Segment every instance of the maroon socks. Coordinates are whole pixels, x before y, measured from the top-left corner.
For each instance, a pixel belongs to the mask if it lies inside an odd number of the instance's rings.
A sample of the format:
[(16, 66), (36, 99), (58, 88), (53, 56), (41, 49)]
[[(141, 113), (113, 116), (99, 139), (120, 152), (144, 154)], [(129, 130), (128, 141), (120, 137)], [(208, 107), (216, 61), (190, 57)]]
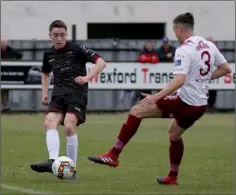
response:
[(129, 115), (127, 120), (126, 123), (124, 123), (120, 131), (117, 139), (115, 144), (109, 152), (118, 156), (120, 156), (119, 155), (125, 146), (133, 136), (134, 136), (138, 129), (140, 125), (141, 121), (142, 120), (136, 117), (137, 116)]
[(170, 165), (170, 171), (168, 175), (170, 177), (176, 177), (178, 176), (179, 168), (182, 158), (184, 150), (184, 146), (182, 138), (180, 140), (174, 141), (170, 141), (169, 151)]

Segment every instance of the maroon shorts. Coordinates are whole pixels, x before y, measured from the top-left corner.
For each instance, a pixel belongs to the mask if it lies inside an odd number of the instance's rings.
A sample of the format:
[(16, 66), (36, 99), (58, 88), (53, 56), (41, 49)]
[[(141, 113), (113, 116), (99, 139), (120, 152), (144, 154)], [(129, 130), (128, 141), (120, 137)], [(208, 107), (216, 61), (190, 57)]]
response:
[(175, 95), (170, 95), (158, 101), (157, 104), (158, 108), (162, 111), (162, 118), (175, 118), (177, 123), (181, 128), (186, 129), (187, 129), (192, 126), (195, 122), (196, 121), (201, 118), (207, 109), (207, 105), (201, 106), (192, 106), (187, 104), (180, 99), (180, 97), (174, 94)]

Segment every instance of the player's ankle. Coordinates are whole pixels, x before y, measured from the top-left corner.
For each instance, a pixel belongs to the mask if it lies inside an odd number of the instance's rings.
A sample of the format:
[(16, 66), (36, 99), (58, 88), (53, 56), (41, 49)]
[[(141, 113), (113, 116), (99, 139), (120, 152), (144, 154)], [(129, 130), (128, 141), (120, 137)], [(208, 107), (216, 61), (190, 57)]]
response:
[(113, 156), (118, 157), (119, 157), (119, 156), (121, 152), (122, 151), (116, 148), (114, 146), (108, 153)]
[(168, 177), (173, 178), (177, 178), (178, 176), (178, 172), (174, 172), (170, 171), (168, 175)]
[(176, 180), (178, 176), (168, 176), (169, 178), (174, 179)]

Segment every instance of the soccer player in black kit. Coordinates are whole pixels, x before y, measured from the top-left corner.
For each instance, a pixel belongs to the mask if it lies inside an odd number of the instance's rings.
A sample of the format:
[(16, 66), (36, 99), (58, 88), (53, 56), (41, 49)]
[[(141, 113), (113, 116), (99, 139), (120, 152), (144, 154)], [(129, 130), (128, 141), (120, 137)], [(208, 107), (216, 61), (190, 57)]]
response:
[[(67, 41), (67, 26), (63, 21), (57, 20), (50, 24), (49, 29), (49, 35), (52, 41), (52, 48), (44, 52), (42, 71), (42, 104), (48, 106), (48, 110), (45, 118), (44, 125), (46, 132), (46, 142), (49, 155), (49, 159), (45, 161), (31, 165), (31, 169), (37, 172), (47, 172), (52, 173), (52, 164), (55, 159), (59, 157), (60, 141), (58, 131), (58, 127), (60, 124), (64, 125), (67, 142), (67, 156), (71, 158), (76, 164), (77, 160), (78, 142), (76, 131), (76, 126), (85, 122), (86, 118), (86, 110), (88, 90), (88, 81), (100, 73), (106, 66), (105, 61), (96, 53), (82, 44), (78, 45)], [(53, 90), (51, 100), (48, 104), (48, 88), (50, 80), (50, 74), (52, 70), (54, 79), (53, 86)], [(87, 74), (86, 67), (86, 62), (91, 62), (95, 64), (94, 68)], [(75, 179), (76, 175), (75, 173), (72, 179)]]

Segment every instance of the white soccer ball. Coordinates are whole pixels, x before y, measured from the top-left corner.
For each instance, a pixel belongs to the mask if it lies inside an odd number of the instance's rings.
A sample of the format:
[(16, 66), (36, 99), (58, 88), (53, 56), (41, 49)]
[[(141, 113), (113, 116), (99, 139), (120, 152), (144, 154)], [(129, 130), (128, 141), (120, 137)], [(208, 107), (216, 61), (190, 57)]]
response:
[(52, 165), (52, 170), (55, 176), (59, 178), (60, 179), (70, 179), (76, 170), (75, 164), (74, 164), (73, 160), (66, 156), (62, 156), (56, 159), (55, 160)]

